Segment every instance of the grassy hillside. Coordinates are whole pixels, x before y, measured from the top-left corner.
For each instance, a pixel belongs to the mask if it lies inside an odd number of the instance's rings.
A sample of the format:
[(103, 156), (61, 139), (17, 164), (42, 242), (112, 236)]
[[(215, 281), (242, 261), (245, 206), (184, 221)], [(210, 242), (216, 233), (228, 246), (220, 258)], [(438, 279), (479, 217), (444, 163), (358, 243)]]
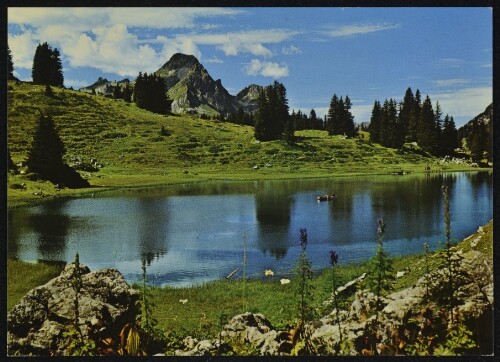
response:
[[(24, 83), (8, 82), (8, 145), (15, 164), (25, 160), (39, 111), (51, 114), (67, 149), (65, 157), (68, 164), (78, 157), (83, 161), (97, 160), (103, 167), (97, 172), (81, 172), (93, 187), (130, 186), (173, 183), (219, 179), (239, 180), (248, 179), (335, 176), (350, 174), (386, 173), (403, 170), (413, 172), (423, 171), (425, 165), (430, 162), (433, 170), (467, 169), (467, 166), (439, 165), (436, 159), (414, 154), (401, 155), (395, 150), (369, 143), (367, 134), (363, 139), (344, 139), (339, 136), (329, 137), (325, 131), (297, 131), (298, 142), (292, 146), (281, 141), (259, 142), (254, 139), (252, 127), (199, 119), (195, 116), (185, 115), (158, 115), (138, 108), (133, 104), (76, 91), (53, 88), (54, 96), (45, 96), (45, 87)], [(57, 190), (51, 183), (30, 181), (25, 175), (10, 175), (9, 180), (9, 201), (13, 203), (38, 198), (41, 189), (43, 195), (74, 194), (74, 190)], [(162, 126), (169, 132), (170, 136), (160, 136), (160, 130)]]

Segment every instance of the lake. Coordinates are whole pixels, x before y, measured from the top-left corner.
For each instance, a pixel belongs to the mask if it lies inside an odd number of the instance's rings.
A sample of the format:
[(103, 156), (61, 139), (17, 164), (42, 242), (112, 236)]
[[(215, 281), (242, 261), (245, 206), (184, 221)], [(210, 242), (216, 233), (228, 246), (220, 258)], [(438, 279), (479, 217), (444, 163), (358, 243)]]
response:
[[(493, 212), (492, 172), (349, 177), (275, 181), (201, 183), (109, 192), (96, 197), (56, 199), (35, 206), (11, 209), (8, 213), (8, 257), (29, 261), (43, 260), (72, 261), (78, 250), (81, 261), (93, 270), (106, 267), (118, 268), (130, 283), (140, 280), (142, 263), (147, 265), (149, 283), (157, 285), (186, 286), (223, 278), (237, 268), (233, 278), (242, 277), (244, 256), (246, 260), (245, 272), (248, 277), (263, 277), (264, 269), (272, 269), (277, 277), (290, 276), (301, 251), (299, 230), (306, 227), (308, 235), (307, 254), (315, 270), (329, 266), (329, 250), (335, 250), (339, 255), (339, 263), (343, 264), (368, 259), (375, 253), (377, 221), (381, 216), (386, 223), (385, 247), (392, 256), (423, 252), (423, 242), (428, 242), (432, 250), (443, 245), (444, 234), (442, 184), (450, 187), (451, 237), (456, 241), (472, 233), (492, 218)], [(338, 197), (335, 201), (317, 202), (316, 195), (334, 192)]]

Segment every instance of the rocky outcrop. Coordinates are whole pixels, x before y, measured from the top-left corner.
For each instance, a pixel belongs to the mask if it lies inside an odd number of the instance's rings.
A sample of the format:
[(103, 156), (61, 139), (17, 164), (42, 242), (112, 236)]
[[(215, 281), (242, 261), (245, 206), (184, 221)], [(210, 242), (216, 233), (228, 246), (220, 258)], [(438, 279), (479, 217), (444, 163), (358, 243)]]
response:
[(223, 328), (220, 335), (221, 340), (216, 339), (199, 341), (189, 336), (183, 340), (184, 349), (175, 351), (175, 356), (206, 356), (224, 353), (234, 352), (230, 345), (247, 345), (252, 346), (254, 350), (258, 351), (258, 354), (264, 356), (274, 356), (291, 353), (292, 347), (292, 337), (290, 333), (285, 331), (277, 331), (266, 317), (259, 313), (256, 314), (248, 312), (233, 317)]
[[(75, 293), (72, 287), (72, 276), (76, 265), (72, 263), (67, 265), (61, 274), (44, 285), (36, 288), (27, 293), (14, 307), (7, 317), (7, 346), (9, 355), (37, 355), (41, 356), (56, 355), (68, 355), (68, 348), (70, 341), (63, 335), (72, 329), (75, 315), (74, 304)], [(137, 307), (139, 293), (128, 286), (122, 275), (115, 269), (106, 269), (90, 272), (88, 267), (80, 265), (80, 272), (82, 276), (82, 287), (79, 297), (79, 326), (84, 337), (91, 335), (95, 338), (102, 339), (109, 337), (116, 338), (124, 325), (135, 320), (138, 312)]]
[(97, 94), (105, 95), (109, 95), (113, 94), (113, 88), (118, 85), (122, 91), (127, 85), (131, 86), (130, 80), (126, 78), (119, 81), (110, 81), (105, 78), (99, 77), (97, 81), (90, 85), (85, 87), (80, 88), (79, 91), (89, 93), (95, 92)]
[(243, 89), (236, 95), (236, 99), (240, 102), (240, 106), (247, 112), (252, 113), (256, 111), (258, 107), (257, 102), (259, 96), (264, 87), (255, 84), (251, 84)]
[[(383, 308), (377, 318), (375, 314), (376, 296), (366, 290), (357, 292), (348, 312), (340, 310), (338, 324), (335, 311), (317, 321), (307, 325), (305, 333), (310, 343), (311, 354), (334, 355), (341, 354), (356, 355), (374, 353), (384, 355), (407, 354), (405, 348), (409, 345), (414, 344), (421, 330), (421, 323), (430, 318), (426, 313), (427, 307), (435, 311), (435, 319), (444, 306), (436, 301), (443, 296), (448, 276), (444, 268), (438, 268), (429, 274), (428, 278), (424, 276), (414, 286), (393, 293), (381, 298)], [(455, 316), (461, 320), (474, 335), (475, 339), (481, 347), (481, 353), (488, 354), (492, 352), (492, 333), (493, 279), (491, 259), (477, 251), (470, 251), (465, 254), (460, 251), (455, 251), (452, 256), (455, 261), (454, 282)], [(371, 338), (375, 339), (376, 351), (371, 350), (372, 343)], [(342, 332), (343, 350), (340, 352), (341, 334)], [(444, 320), (444, 332), (448, 328)]]
[(229, 344), (222, 340), (220, 341), (216, 339), (212, 340), (204, 340), (198, 341), (197, 339), (190, 337), (186, 337), (183, 342), (186, 348), (185, 350), (176, 350), (174, 354), (176, 356), (211, 356), (215, 355), (226, 354), (232, 350)]
[(260, 350), (259, 354), (264, 356), (269, 355), (280, 355), (284, 353), (290, 353), (292, 348), (291, 339), (291, 335), (285, 331), (276, 331), (270, 322), (265, 316), (259, 313), (255, 314), (247, 312), (243, 314), (235, 316), (225, 325), (221, 334), (223, 338), (231, 340), (237, 339), (241, 342), (251, 344)]

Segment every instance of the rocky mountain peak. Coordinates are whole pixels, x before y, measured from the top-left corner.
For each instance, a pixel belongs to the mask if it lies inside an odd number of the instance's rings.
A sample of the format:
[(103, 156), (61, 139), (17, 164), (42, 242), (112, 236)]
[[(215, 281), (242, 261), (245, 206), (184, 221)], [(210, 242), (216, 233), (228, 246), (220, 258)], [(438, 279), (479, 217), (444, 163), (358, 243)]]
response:
[(192, 55), (188, 55), (180, 53), (175, 53), (169, 60), (169, 61), (164, 64), (160, 69), (170, 70), (174, 70), (187, 67), (190, 67), (194, 65), (201, 65), (196, 57)]

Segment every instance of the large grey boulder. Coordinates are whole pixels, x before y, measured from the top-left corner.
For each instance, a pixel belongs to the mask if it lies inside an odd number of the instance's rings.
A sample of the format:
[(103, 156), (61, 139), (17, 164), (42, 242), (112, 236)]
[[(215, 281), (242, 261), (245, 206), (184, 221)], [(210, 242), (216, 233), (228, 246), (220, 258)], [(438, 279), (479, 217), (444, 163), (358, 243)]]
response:
[[(14, 307), (7, 317), (7, 346), (9, 355), (68, 355), (69, 339), (65, 337), (64, 333), (74, 329), (73, 325), (75, 316), (74, 301), (75, 293), (72, 287), (72, 276), (76, 265), (72, 263), (66, 266), (61, 275), (27, 293)], [(79, 326), (84, 337), (91, 336), (98, 339), (109, 337), (117, 338), (121, 328), (127, 323), (134, 321), (138, 312), (137, 302), (139, 298), (139, 293), (130, 287), (117, 269), (104, 269), (92, 272), (85, 265), (80, 265), (80, 272), (82, 276), (82, 288), (79, 295)]]

